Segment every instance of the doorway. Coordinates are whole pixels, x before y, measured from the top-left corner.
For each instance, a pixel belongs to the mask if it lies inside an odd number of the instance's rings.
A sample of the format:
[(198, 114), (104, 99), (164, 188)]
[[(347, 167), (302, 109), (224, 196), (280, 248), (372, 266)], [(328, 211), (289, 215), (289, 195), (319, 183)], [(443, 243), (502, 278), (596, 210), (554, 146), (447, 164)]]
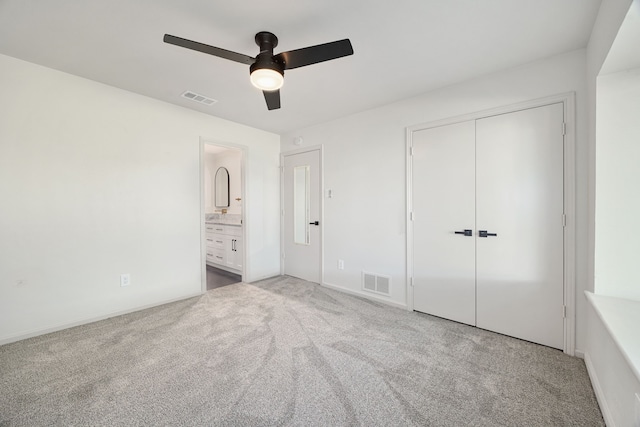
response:
[(202, 276), (202, 292), (243, 281), (245, 273), (245, 203), (245, 147), (211, 141), (201, 140), (201, 184)]
[(322, 283), (322, 224), (321, 146), (282, 154), (281, 158), (282, 182), (282, 241), (283, 273), (292, 276), (316, 283)]

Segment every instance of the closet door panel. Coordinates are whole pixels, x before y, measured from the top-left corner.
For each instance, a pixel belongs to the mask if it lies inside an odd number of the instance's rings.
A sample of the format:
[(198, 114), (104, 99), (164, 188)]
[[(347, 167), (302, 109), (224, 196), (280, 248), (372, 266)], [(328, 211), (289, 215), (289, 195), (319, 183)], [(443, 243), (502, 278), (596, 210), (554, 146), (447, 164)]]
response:
[(475, 195), (475, 123), (470, 121), (461, 123), (418, 131), (413, 133), (413, 162), (412, 166), (414, 231), (414, 258), (414, 310), (469, 324), (475, 326), (475, 248), (474, 237), (454, 233), (466, 230), (475, 231), (474, 213)]
[(477, 326), (483, 328), (553, 347), (563, 348), (563, 160), (563, 108), (562, 103), (476, 120), (477, 161), (476, 166), (476, 217), (478, 230), (487, 230), (487, 238), (476, 234), (477, 254)]

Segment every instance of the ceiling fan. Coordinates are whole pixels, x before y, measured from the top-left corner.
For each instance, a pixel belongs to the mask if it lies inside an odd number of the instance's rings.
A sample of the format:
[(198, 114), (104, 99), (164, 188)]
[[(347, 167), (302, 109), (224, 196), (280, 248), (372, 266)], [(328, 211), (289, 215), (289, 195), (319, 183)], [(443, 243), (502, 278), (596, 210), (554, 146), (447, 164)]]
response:
[(264, 31), (255, 34), (255, 42), (260, 48), (260, 53), (254, 58), (250, 56), (167, 34), (164, 35), (164, 42), (244, 64), (250, 65), (250, 79), (253, 85), (262, 90), (269, 110), (279, 109), (281, 106), (279, 89), (283, 86), (284, 76), (284, 71), (335, 59), (353, 54), (353, 49), (350, 40), (346, 39), (284, 52), (274, 55), (273, 50), (278, 44), (277, 36), (269, 32)]

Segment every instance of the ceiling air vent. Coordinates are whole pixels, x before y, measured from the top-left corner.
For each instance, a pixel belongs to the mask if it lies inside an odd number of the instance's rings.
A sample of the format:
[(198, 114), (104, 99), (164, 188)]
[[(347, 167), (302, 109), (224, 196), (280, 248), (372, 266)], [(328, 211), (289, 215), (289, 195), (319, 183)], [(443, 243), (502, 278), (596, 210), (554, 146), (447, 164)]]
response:
[(181, 96), (184, 98), (191, 100), (195, 102), (201, 103), (205, 105), (212, 105), (218, 102), (217, 100), (201, 95), (191, 91), (185, 91)]

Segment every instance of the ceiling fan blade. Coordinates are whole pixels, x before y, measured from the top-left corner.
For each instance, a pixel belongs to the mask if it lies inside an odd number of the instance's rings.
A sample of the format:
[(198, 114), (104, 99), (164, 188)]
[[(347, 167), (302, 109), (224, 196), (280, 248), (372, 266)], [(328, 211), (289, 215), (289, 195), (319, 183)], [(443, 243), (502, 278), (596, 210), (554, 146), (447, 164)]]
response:
[(248, 65), (255, 63), (255, 58), (242, 54), (216, 47), (178, 37), (167, 34), (165, 34), (163, 39), (165, 43), (167, 43), (193, 50), (201, 52)]
[(280, 53), (273, 58), (284, 63), (287, 70), (335, 59), (354, 54), (350, 39), (344, 39), (338, 41), (317, 45)]
[(267, 104), (268, 110), (272, 110), (281, 108), (280, 97), (280, 93), (279, 89), (274, 91), (263, 91), (264, 96)]

